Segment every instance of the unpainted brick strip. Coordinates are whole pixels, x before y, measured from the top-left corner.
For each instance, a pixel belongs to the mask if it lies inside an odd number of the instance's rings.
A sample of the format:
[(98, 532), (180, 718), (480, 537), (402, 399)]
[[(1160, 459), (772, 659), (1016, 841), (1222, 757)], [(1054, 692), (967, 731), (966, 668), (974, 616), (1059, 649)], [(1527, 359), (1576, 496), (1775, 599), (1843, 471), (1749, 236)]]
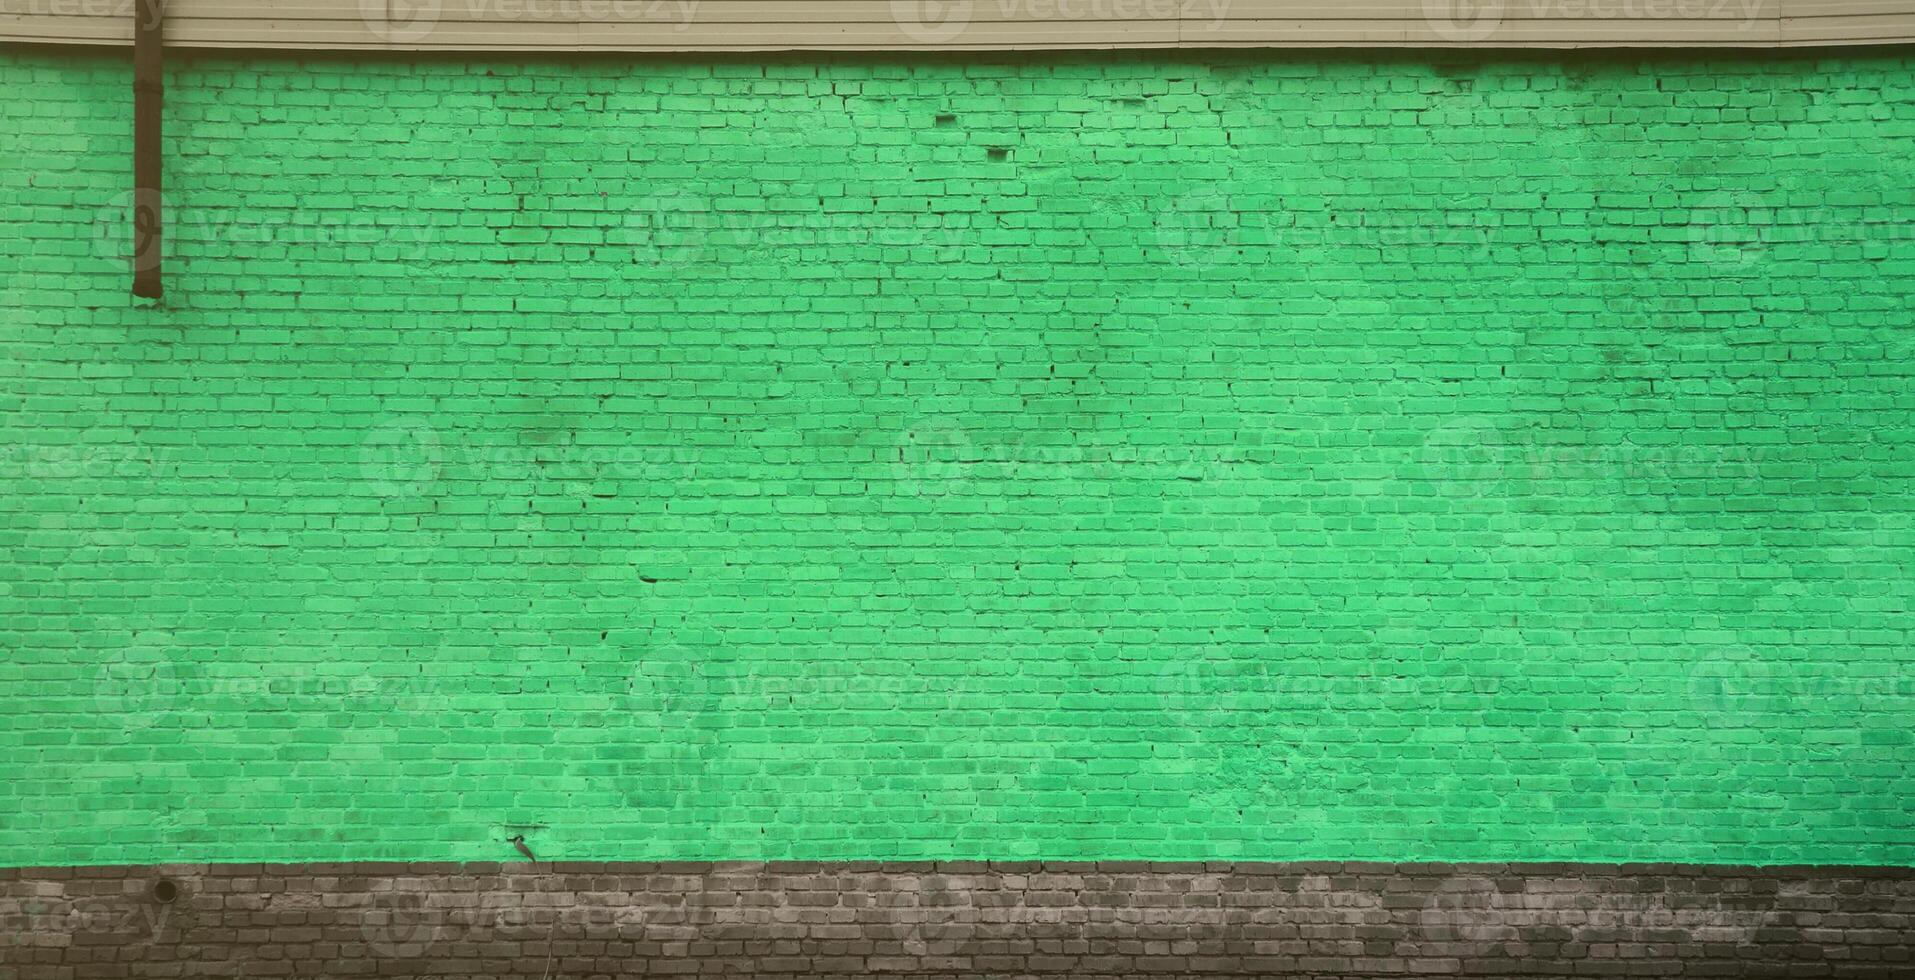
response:
[(0, 965), (19, 978), (206, 976), (614, 976), (704, 974), (799, 976), (933, 975), (1122, 976), (1536, 976), (1631, 975), (1897, 977), (1915, 969), (1915, 869), (1824, 867), (1753, 868), (1676, 865), (968, 863), (734, 863), (649, 864), (182, 865), (0, 870)]

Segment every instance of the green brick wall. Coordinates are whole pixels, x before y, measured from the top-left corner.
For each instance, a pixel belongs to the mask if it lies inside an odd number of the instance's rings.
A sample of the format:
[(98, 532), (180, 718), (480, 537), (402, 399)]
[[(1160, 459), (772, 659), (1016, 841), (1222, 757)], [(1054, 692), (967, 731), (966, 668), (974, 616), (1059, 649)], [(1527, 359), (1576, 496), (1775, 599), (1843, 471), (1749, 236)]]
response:
[(1915, 863), (1915, 578), (1915, 56), (1891, 51), (1788, 55), (1195, 54), (1107, 57), (461, 60), (172, 55), (167, 86), (168, 299), (156, 307), (127, 297), (130, 72), (124, 56), (18, 48), (0, 51), (0, 376), (0, 865), (172, 860), (505, 859), (515, 834), (552, 859), (1292, 858)]

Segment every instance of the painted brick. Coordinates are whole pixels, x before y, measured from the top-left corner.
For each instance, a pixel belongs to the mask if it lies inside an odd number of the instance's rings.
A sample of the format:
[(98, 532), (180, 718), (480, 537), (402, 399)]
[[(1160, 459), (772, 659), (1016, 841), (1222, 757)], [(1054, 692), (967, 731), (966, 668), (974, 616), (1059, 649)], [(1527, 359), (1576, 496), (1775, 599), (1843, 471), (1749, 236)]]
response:
[(9, 106), (0, 128), (0, 550), (0, 864), (510, 859), (513, 835), (551, 859), (1320, 859), (1915, 864), (1911, 673), (1915, 63), (1906, 53), (1533, 55), (1270, 53), (1148, 56), (421, 59), (178, 54), (167, 73), (168, 299), (128, 301), (129, 65), (113, 54), (12, 48), (0, 53)]

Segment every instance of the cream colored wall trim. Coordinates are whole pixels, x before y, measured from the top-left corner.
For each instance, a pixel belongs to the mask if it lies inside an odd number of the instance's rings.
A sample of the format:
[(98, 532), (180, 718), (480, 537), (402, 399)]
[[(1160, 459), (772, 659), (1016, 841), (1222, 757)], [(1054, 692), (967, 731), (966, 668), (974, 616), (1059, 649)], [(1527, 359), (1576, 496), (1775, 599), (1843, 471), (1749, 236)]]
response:
[[(166, 0), (168, 46), (272, 49), (725, 51), (1276, 47), (1519, 47), (1682, 46), (1758, 47), (1915, 42), (1915, 0), (1247, 0), (538, 0)], [(130, 45), (134, 0), (0, 0), (0, 41)]]

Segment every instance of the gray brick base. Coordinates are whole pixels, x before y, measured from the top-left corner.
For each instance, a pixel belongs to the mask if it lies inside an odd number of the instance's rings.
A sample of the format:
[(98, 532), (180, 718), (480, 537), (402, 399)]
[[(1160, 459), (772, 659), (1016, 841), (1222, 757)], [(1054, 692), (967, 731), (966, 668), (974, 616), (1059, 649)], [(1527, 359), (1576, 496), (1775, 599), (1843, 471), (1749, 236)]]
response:
[(969, 976), (1640, 976), (1915, 977), (1915, 869), (1629, 865), (1152, 864), (1108, 863), (883, 864), (223, 865), (0, 870), (0, 978), (432, 976), (542, 978), (697, 974), (839, 976), (890, 974)]

